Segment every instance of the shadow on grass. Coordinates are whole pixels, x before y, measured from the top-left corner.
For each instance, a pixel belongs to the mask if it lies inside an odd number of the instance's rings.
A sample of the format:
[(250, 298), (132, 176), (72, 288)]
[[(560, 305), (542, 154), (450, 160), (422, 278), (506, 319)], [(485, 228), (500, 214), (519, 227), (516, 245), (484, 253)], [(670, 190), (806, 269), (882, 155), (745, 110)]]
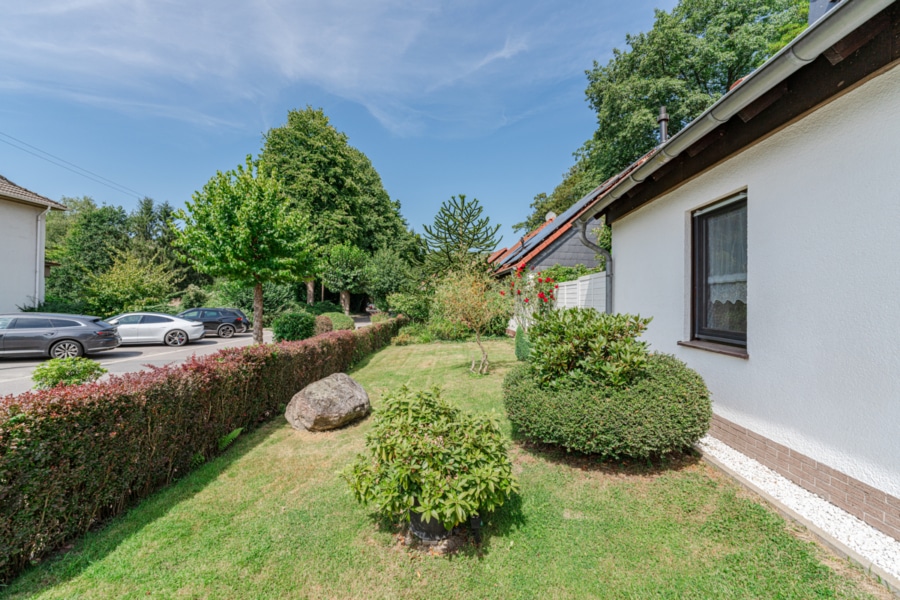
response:
[(190, 499), (219, 477), (226, 469), (264, 441), (277, 430), (281, 423), (277, 418), (273, 418), (246, 435), (240, 437), (222, 454), (193, 470), (184, 477), (160, 489), (129, 507), (121, 514), (97, 525), (89, 531), (27, 569), (6, 585), (0, 585), (0, 597), (31, 597), (77, 577), (94, 563), (103, 559), (116, 550), (119, 545), (158, 519), (163, 517), (175, 506)]
[(512, 440), (517, 448), (537, 459), (550, 463), (584, 471), (599, 472), (611, 475), (654, 476), (691, 467), (701, 462), (701, 455), (692, 448), (688, 448), (679, 453), (646, 459), (635, 459), (625, 458), (617, 460), (601, 460), (595, 455), (566, 450), (559, 446), (535, 442), (513, 430)]

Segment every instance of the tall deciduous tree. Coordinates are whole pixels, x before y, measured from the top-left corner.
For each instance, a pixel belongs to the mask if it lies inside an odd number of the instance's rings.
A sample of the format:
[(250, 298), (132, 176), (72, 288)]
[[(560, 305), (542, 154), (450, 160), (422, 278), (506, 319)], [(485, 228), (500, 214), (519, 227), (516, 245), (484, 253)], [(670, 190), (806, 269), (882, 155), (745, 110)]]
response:
[(326, 287), (340, 292), (341, 304), (345, 314), (349, 315), (350, 305), (350, 294), (363, 292), (367, 283), (367, 267), (368, 257), (365, 252), (352, 246), (344, 245), (338, 245), (331, 248), (326, 258), (321, 274), (322, 279)]
[[(286, 195), (291, 203), (313, 217), (311, 225), (316, 242), (324, 250), (341, 244), (350, 245), (369, 253), (385, 247), (399, 248), (410, 243), (411, 234), (400, 212), (400, 203), (391, 200), (384, 188), (380, 177), (365, 154), (349, 145), (347, 136), (333, 127), (322, 109), (290, 110), (286, 125), (269, 130), (265, 136), (261, 159), (263, 164), (274, 167)], [(310, 300), (313, 287), (309, 282)]]
[(497, 235), (500, 225), (491, 226), (489, 216), (482, 217), (483, 208), (477, 199), (467, 200), (465, 195), (461, 194), (443, 202), (431, 227), (425, 225), (423, 235), (428, 247), (426, 264), (431, 273), (441, 273), (466, 267), (478, 258), (482, 258), (496, 247), (499, 240)]
[(587, 100), (597, 115), (597, 131), (576, 154), (576, 165), (565, 175), (562, 183), (546, 198), (536, 198), (531, 216), (517, 227), (528, 231), (541, 223), (547, 210), (563, 211), (590, 190), (632, 163), (659, 143), (657, 118), (661, 106), (666, 106), (669, 117), (669, 132), (674, 135), (727, 92), (732, 84), (755, 69), (805, 28), (809, 0), (681, 0), (671, 12), (657, 10), (653, 27), (649, 32), (626, 36), (627, 50), (614, 50), (612, 59), (605, 65), (597, 63), (588, 72)]
[(184, 228), (178, 232), (177, 244), (185, 258), (198, 270), (213, 276), (222, 276), (254, 287), (254, 341), (262, 344), (263, 308), (263, 282), (297, 281), (308, 277), (313, 264), (313, 244), (307, 217), (300, 211), (289, 207), (284, 201), (279, 181), (248, 156), (245, 164), (225, 173), (219, 172), (175, 215), (184, 222)]

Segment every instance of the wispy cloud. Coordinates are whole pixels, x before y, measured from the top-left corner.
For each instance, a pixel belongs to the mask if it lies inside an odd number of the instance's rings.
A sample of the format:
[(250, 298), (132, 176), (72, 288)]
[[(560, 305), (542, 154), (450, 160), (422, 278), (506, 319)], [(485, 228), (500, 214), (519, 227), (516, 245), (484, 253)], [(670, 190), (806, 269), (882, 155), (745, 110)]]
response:
[(171, 0), (33, 0), (4, 8), (4, 36), (0, 37), (0, 64), (4, 64), (2, 87), (9, 91), (60, 97), (121, 111), (177, 119), (213, 127), (235, 125), (231, 116), (242, 106), (254, 106), (289, 88), (312, 86), (366, 107), (384, 126), (400, 136), (449, 133), (467, 135), (498, 128), (536, 109), (521, 103), (522, 90), (549, 85), (580, 74), (598, 54), (598, 41), (606, 27), (622, 28), (606, 22), (607, 11), (615, 9), (617, 3), (606, 0), (607, 7), (583, 0), (560, 6), (538, 0), (490, 3), (461, 0), (332, 0), (326, 3), (310, 0), (218, 0), (214, 2)]

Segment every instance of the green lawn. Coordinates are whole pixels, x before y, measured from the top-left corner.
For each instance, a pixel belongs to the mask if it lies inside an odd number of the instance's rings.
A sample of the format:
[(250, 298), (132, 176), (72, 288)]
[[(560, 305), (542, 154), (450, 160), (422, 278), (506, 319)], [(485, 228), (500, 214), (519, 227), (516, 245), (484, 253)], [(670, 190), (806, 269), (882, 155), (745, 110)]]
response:
[[(882, 590), (790, 529), (781, 518), (756, 503), (730, 481), (692, 456), (664, 467), (603, 464), (515, 444), (511, 450), (522, 494), (489, 519), (484, 546), (444, 558), (420, 554), (399, 546), (396, 531), (380, 530), (367, 510), (356, 504), (338, 473), (363, 446), (371, 420), (336, 432), (314, 434), (294, 431), (280, 418), (239, 439), (228, 452), (74, 545), (71, 549), (33, 568), (0, 592), (3, 598), (734, 598), (857, 598)], [(495, 370), (487, 378), (468, 375), (468, 364), (477, 351), (474, 344), (443, 344), (391, 347), (375, 355), (351, 374), (367, 388), (377, 409), (381, 392), (406, 382), (413, 386), (441, 386), (450, 400), (469, 410), (496, 414), (508, 434), (500, 393), (502, 375), (514, 362), (511, 342), (491, 341), (488, 348)]]

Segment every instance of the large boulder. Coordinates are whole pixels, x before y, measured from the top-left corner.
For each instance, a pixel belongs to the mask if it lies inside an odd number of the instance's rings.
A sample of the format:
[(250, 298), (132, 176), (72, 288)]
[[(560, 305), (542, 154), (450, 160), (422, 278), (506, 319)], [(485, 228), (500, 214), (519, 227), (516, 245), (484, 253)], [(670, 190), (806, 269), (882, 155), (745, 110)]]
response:
[(287, 406), (285, 416), (288, 422), (296, 429), (305, 429), (311, 431), (323, 431), (342, 427), (366, 416), (372, 411), (368, 396), (361, 385), (344, 373), (336, 373), (309, 385), (295, 395)]

